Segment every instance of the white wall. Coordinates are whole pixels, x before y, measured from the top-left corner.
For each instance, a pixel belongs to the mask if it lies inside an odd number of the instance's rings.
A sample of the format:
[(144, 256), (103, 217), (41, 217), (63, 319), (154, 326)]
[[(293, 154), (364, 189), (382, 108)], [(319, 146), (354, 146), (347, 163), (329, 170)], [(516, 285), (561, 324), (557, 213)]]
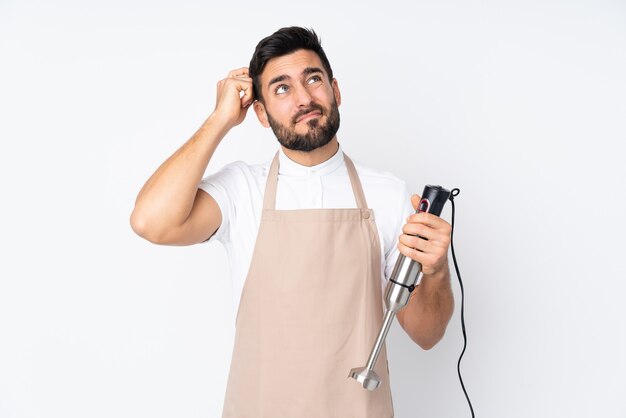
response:
[[(352, 158), (403, 177), (416, 193), (430, 182), (458, 188), (456, 247), (467, 294), (466, 315), (469, 343), (462, 369), (478, 417), (626, 417), (625, 319), (623, 254), (626, 117), (626, 3), (619, 1), (454, 1), (316, 2), (181, 2), (109, 0), (105, 2), (0, 0), (0, 164), (2, 255), (0, 266), (0, 417), (216, 417), (220, 414), (233, 337), (233, 316), (225, 253), (218, 243), (184, 248), (156, 247), (132, 234), (128, 221), (137, 191), (156, 167), (192, 134), (214, 107), (215, 83), (231, 69), (246, 65), (258, 40), (285, 25), (311, 26), (321, 35), (343, 93), (341, 143)], [(460, 290), (455, 282), (457, 309), (444, 339), (433, 351), (421, 352), (395, 324), (388, 342), (397, 417), (470, 417), (454, 368), (462, 345), (459, 314)], [(250, 116), (218, 149), (209, 172), (235, 159), (257, 162), (270, 157), (276, 146), (272, 135)]]

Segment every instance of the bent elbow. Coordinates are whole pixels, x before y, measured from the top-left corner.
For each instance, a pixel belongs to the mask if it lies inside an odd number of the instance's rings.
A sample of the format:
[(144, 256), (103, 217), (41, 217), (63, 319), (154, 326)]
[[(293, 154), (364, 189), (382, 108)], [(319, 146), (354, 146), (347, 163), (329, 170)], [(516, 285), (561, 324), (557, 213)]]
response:
[(440, 342), (443, 337), (443, 333), (439, 336), (435, 336), (428, 339), (421, 340), (416, 342), (422, 349), (427, 351), (432, 349), (434, 347)]
[(411, 338), (418, 346), (424, 350), (429, 350), (435, 347), (443, 338), (445, 334), (447, 326), (447, 323), (435, 328), (431, 328), (425, 333), (423, 329), (422, 332), (415, 332), (410, 334)]
[(136, 210), (133, 210), (129, 219), (132, 230), (138, 235), (143, 238), (145, 234), (146, 228), (146, 223), (144, 219), (139, 215), (138, 215)]
[(146, 240), (154, 244), (162, 245), (165, 244), (162, 235), (155, 228), (150, 226), (150, 222), (140, 213), (136, 209), (131, 213), (130, 220), (130, 225), (132, 229), (137, 235)]

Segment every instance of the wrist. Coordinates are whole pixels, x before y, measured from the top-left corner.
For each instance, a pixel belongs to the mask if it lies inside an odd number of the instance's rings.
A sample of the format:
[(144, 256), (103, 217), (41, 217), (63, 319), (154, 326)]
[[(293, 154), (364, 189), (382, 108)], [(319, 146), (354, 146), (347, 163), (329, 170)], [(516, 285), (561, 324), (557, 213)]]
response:
[(423, 278), (427, 278), (428, 281), (433, 282), (449, 281), (450, 277), (450, 272), (448, 264), (446, 259), (446, 262), (442, 266), (438, 268), (428, 272), (428, 273), (424, 272)]
[(216, 111), (210, 114), (203, 124), (201, 128), (210, 131), (214, 132), (215, 136), (220, 140), (232, 129), (233, 125), (229, 118), (224, 116)]

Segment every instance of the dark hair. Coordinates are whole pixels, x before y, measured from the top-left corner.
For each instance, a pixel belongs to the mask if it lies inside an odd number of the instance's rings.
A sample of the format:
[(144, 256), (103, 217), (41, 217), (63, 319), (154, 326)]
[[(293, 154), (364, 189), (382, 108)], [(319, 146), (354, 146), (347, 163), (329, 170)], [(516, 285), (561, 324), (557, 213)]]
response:
[(265, 66), (270, 59), (286, 55), (301, 49), (313, 51), (318, 55), (327, 74), (331, 81), (333, 78), (333, 73), (329, 62), (321, 45), (321, 40), (313, 30), (295, 26), (282, 28), (271, 35), (261, 40), (257, 45), (249, 65), (249, 75), (253, 80), (253, 91), (256, 99), (262, 100), (260, 81), (260, 76), (263, 71)]

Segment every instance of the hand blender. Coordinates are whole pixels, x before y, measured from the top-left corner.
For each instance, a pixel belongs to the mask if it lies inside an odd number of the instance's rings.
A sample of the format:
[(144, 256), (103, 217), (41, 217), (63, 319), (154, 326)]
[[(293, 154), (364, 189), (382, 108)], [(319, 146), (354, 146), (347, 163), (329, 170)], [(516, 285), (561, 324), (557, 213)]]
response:
[[(391, 324), (397, 312), (406, 306), (412, 292), (418, 284), (418, 280), (421, 272), (421, 264), (412, 259), (400, 254), (397, 260), (385, 291), (385, 303), (387, 309), (381, 329), (375, 342), (366, 366), (352, 369), (349, 376), (356, 380), (366, 389), (372, 391), (379, 387), (381, 380), (374, 370), (375, 365), (384, 343)], [(426, 212), (439, 216), (451, 192), (439, 186), (427, 185), (424, 189), (421, 200), (415, 213)]]

